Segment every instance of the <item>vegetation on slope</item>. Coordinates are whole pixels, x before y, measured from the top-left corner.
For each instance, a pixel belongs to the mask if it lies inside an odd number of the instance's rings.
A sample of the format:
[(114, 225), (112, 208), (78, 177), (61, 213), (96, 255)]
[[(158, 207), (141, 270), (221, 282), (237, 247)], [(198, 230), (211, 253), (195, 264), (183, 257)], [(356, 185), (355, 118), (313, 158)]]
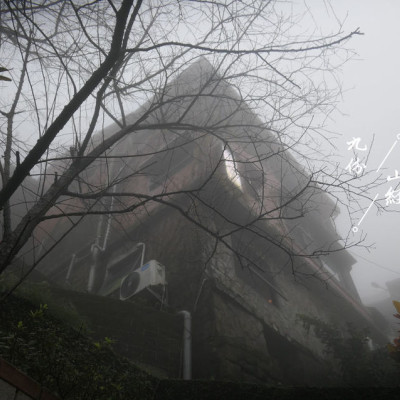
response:
[(349, 324), (347, 328), (347, 335), (343, 335), (342, 331), (336, 326), (325, 322), (316, 317), (302, 315), (298, 315), (299, 319), (302, 323), (306, 331), (313, 329), (316, 335), (325, 346), (325, 352), (332, 357), (332, 369), (337, 370), (341, 376), (344, 387), (398, 387), (400, 380), (400, 365), (388, 350), (386, 346), (369, 348), (369, 339), (367, 330), (363, 330)]
[(84, 334), (84, 330), (80, 331), (67, 326), (48, 312), (47, 305), (43, 304), (38, 307), (28, 301), (10, 295), (0, 306), (0, 356), (16, 366), (45, 387), (57, 394), (63, 399), (144, 399), (153, 398), (154, 393), (158, 380), (139, 369), (127, 360), (114, 354), (111, 349), (111, 340), (106, 337), (102, 343), (90, 341)]

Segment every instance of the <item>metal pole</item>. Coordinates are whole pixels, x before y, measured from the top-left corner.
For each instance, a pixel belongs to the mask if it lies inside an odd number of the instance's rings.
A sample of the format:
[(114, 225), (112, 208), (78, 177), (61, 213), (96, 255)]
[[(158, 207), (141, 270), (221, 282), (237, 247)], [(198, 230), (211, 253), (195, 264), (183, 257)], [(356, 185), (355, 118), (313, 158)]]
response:
[(183, 310), (178, 312), (178, 315), (183, 315), (184, 320), (183, 329), (183, 380), (190, 380), (192, 377), (192, 364), (191, 347), (192, 343), (191, 332), (191, 313), (187, 311)]

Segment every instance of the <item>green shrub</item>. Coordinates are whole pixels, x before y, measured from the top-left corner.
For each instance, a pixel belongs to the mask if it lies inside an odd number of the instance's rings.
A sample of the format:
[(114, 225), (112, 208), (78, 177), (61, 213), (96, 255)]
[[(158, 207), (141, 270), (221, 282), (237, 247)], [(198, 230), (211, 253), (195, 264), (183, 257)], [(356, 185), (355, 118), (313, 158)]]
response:
[(0, 355), (7, 360), (22, 370), (28, 375), (50, 390), (57, 393), (62, 399), (94, 399), (98, 400), (107, 399), (143, 399), (152, 398), (157, 380), (136, 367), (126, 359), (116, 356), (112, 351), (112, 339), (106, 338), (101, 342), (94, 342), (85, 337), (81, 332), (66, 326), (48, 313), (47, 305), (43, 304), (36, 308), (30, 303), (24, 300), (10, 297), (0, 306)]
[(351, 387), (381, 387), (398, 386), (400, 381), (400, 368), (394, 362), (390, 356), (386, 347), (380, 347), (373, 350), (369, 350), (368, 343), (369, 339), (367, 330), (360, 330), (349, 324), (345, 333), (336, 326), (325, 322), (316, 317), (303, 315), (299, 315), (298, 318), (302, 323), (304, 328), (308, 331), (312, 329), (316, 335), (325, 346), (325, 352), (331, 356), (334, 360), (344, 385)]

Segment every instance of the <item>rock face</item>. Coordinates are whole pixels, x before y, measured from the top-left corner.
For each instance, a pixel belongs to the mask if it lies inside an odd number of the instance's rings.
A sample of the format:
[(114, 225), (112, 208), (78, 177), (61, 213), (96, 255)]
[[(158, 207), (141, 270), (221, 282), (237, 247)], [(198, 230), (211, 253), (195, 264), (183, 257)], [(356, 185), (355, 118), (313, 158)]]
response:
[[(333, 385), (339, 382), (330, 368), (321, 343), (312, 331), (307, 332), (298, 321), (299, 314), (312, 315), (344, 329), (347, 320), (360, 327), (369, 326), (374, 341), (385, 340), (361, 304), (350, 275), (353, 259), (340, 245), (331, 218), (338, 214), (336, 206), (320, 188), (307, 186), (308, 178), (304, 170), (255, 116), (234, 89), (216, 73), (207, 61), (201, 60), (189, 68), (163, 91), (163, 105), (149, 112), (157, 98), (126, 118), (132, 123), (148, 112), (147, 122), (152, 129), (141, 128), (126, 136), (109, 153), (114, 156), (129, 156), (108, 164), (99, 162), (81, 185), (80, 190), (104, 189), (105, 182), (114, 182), (107, 191), (114, 194), (96, 208), (104, 215), (87, 216), (47, 259), (40, 269), (52, 279), (75, 289), (116, 298), (122, 277), (140, 266), (141, 252), (134, 247), (143, 242), (146, 248), (145, 261), (155, 259), (165, 265), (168, 284), (168, 310), (173, 313), (182, 310), (191, 311), (193, 320), (193, 378), (228, 379), (288, 385)], [(64, 233), (73, 218), (49, 227), (53, 241)], [(119, 128), (111, 125), (96, 140), (112, 134)], [(76, 201), (63, 204), (64, 209), (84, 206)], [(318, 249), (323, 251), (321, 257), (304, 257)], [(159, 302), (146, 299), (147, 303), (159, 308)]]

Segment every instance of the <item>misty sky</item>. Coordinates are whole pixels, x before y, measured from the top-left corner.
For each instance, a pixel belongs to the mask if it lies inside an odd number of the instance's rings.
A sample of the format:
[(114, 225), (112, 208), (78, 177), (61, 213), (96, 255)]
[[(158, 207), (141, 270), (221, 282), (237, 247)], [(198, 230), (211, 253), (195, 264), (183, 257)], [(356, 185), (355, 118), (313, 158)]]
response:
[[(359, 56), (357, 60), (350, 61), (343, 68), (343, 100), (339, 107), (341, 113), (337, 112), (330, 124), (329, 129), (342, 135), (335, 143), (338, 149), (338, 157), (344, 169), (352, 156), (345, 143), (355, 137), (361, 138), (362, 144), (370, 146), (373, 136), (374, 141), (367, 167), (368, 172), (376, 169), (396, 141), (396, 135), (400, 134), (400, 103), (399, 99), (400, 87), (400, 26), (398, 22), (400, 15), (400, 1), (396, 0), (317, 0), (294, 0), (299, 5), (307, 4), (318, 25), (324, 28), (333, 22), (339, 20), (344, 22), (343, 32), (352, 31), (359, 27), (364, 34), (353, 38), (349, 46), (356, 50)], [(353, 268), (353, 277), (362, 297), (366, 301), (372, 297), (385, 297), (385, 291), (371, 287), (371, 282), (376, 282), (382, 286), (389, 280), (400, 278), (400, 204), (391, 204), (386, 212), (377, 215), (377, 210), (373, 205), (359, 226), (359, 232), (353, 235), (362, 236), (366, 234), (365, 244), (373, 244), (369, 251), (361, 247), (350, 250), (359, 261)], [(396, 169), (400, 172), (400, 139), (381, 169), (384, 174), (393, 175)], [(337, 220), (339, 231), (345, 237), (351, 228), (340, 215)], [(389, 181), (377, 194), (382, 199), (391, 185)], [(359, 219), (364, 216), (360, 212)], [(366, 202), (365, 209), (370, 205)]]
[[(400, 26), (398, 22), (400, 15), (400, 1), (394, 0), (377, 1), (373, 0), (333, 0), (329, 3), (339, 19), (345, 21), (344, 27), (347, 31), (359, 28), (365, 35), (355, 37), (350, 45), (356, 50), (359, 56), (357, 60), (347, 63), (343, 69), (343, 80), (345, 92), (343, 101), (340, 106), (341, 114), (337, 113), (329, 128), (343, 135), (336, 143), (343, 168), (349, 163), (352, 155), (347, 149), (346, 142), (354, 137), (361, 137), (361, 145), (370, 145), (374, 136), (374, 140), (367, 166), (369, 172), (377, 169), (393, 145), (394, 148), (380, 170), (385, 175), (394, 175), (396, 168), (400, 175), (400, 139), (395, 145), (396, 135), (400, 134), (400, 103), (399, 99), (400, 87)], [(366, 234), (366, 244), (376, 243), (370, 251), (360, 248), (354, 248), (351, 252), (359, 260), (353, 268), (353, 277), (363, 299), (367, 301), (374, 297), (385, 297), (385, 291), (371, 287), (372, 280), (385, 287), (385, 281), (400, 278), (400, 204), (393, 204), (388, 206), (388, 211), (377, 215), (377, 208), (372, 206), (360, 225), (357, 235)], [(313, 11), (319, 8), (318, 17), (327, 13), (322, 1), (306, 1)], [(398, 184), (400, 180), (395, 180), (390, 182), (377, 192), (381, 200), (389, 188)], [(339, 218), (339, 231), (345, 235), (350, 227)], [(366, 209), (370, 203), (365, 203)], [(385, 201), (380, 202), (385, 206)]]

